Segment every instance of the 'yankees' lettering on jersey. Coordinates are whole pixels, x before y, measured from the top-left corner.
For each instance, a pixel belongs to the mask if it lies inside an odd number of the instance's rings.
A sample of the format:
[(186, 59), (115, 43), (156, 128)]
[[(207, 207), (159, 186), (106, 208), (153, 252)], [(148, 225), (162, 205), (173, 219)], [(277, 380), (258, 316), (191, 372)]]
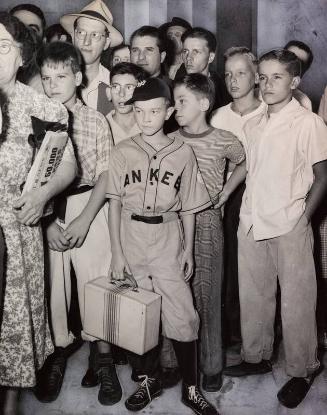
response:
[(107, 197), (117, 199), (122, 201), (123, 208), (142, 215), (154, 215), (170, 211), (178, 211), (181, 215), (193, 213), (203, 210), (211, 204), (208, 193), (200, 175), (194, 154), (191, 148), (178, 138), (173, 139), (170, 144), (158, 151), (142, 139), (141, 134), (133, 138), (125, 140), (118, 144), (112, 151), (109, 165)]

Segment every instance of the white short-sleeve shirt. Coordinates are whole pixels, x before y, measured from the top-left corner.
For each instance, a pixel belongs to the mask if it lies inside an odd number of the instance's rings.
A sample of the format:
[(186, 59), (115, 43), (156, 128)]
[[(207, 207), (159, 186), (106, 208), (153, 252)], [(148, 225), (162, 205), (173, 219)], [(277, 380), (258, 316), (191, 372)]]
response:
[(247, 233), (253, 225), (254, 240), (260, 240), (276, 237), (287, 233), (292, 230), (305, 210), (305, 200), (314, 180), (312, 165), (327, 159), (327, 128), (320, 117), (300, 106), (299, 102), (293, 98), (284, 108), (277, 113), (268, 116), (267, 110), (249, 120), (245, 126), (245, 138), (243, 142), (245, 148), (247, 169), (246, 190), (243, 198), (240, 215), (240, 224)]

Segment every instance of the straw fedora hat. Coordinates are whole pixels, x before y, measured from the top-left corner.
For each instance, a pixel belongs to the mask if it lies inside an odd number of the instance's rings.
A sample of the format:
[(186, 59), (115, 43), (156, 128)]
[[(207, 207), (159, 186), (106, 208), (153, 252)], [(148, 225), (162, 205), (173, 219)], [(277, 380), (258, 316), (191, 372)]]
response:
[(74, 30), (74, 23), (76, 19), (80, 17), (84, 17), (96, 20), (101, 22), (105, 25), (109, 32), (109, 36), (111, 41), (110, 46), (111, 47), (117, 46), (123, 42), (123, 38), (120, 32), (112, 25), (113, 21), (113, 17), (110, 11), (106, 5), (102, 0), (94, 0), (86, 6), (78, 13), (73, 13), (65, 15), (60, 18), (60, 22), (66, 31), (73, 34)]

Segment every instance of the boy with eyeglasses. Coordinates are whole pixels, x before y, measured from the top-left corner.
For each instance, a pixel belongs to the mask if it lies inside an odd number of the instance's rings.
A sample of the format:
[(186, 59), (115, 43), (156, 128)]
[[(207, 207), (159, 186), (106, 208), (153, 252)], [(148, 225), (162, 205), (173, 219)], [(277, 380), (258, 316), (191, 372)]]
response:
[[(112, 143), (112, 139), (107, 121), (102, 114), (86, 106), (77, 98), (76, 91), (82, 80), (81, 64), (82, 60), (80, 52), (71, 44), (64, 42), (53, 42), (46, 45), (39, 53), (38, 58), (44, 90), (47, 96), (64, 104), (70, 113), (70, 136), (74, 145), (78, 168), (77, 180), (61, 196), (57, 201), (58, 207), (54, 216), (47, 222), (46, 235), (49, 248), (48, 255), (51, 290), (51, 315), (54, 340), (56, 347), (55, 353), (49, 358), (40, 376), (36, 395), (42, 402), (50, 402), (56, 399), (61, 389), (68, 354), (74, 338), (68, 327), (68, 312), (70, 304), (71, 288), (70, 273), (72, 264), (76, 275), (79, 304), (82, 326), (84, 319), (84, 284), (100, 275), (106, 274), (110, 263), (111, 253), (110, 239), (107, 225), (108, 205), (105, 201), (106, 175)], [(98, 349), (90, 358), (88, 374), (82, 381), (82, 386), (94, 386), (100, 383), (99, 402), (104, 405), (112, 405), (121, 399), (122, 393), (113, 362), (109, 344), (82, 333), (82, 338), (91, 342), (93, 350)], [(90, 371), (93, 377), (93, 383), (85, 383), (85, 378), (90, 378)]]
[(100, 62), (102, 52), (123, 42), (122, 36), (117, 29), (112, 26), (113, 20), (112, 14), (104, 2), (100, 0), (95, 0), (86, 6), (78, 13), (67, 14), (61, 17), (60, 22), (66, 31), (72, 35), (73, 43), (80, 51), (83, 57), (85, 65), (85, 75), (88, 83), (82, 87), (81, 93), (84, 103), (92, 108), (97, 110), (106, 116), (113, 107), (106, 94), (106, 89), (110, 86), (109, 71)]
[(134, 90), (139, 82), (147, 78), (148, 74), (143, 69), (132, 63), (119, 63), (114, 66), (110, 74), (111, 85), (110, 83), (111, 98), (114, 108), (107, 116), (110, 125), (114, 143), (116, 145), (121, 141), (128, 138), (133, 137), (139, 134), (140, 130), (136, 122), (132, 104), (126, 105), (126, 102), (132, 97)]

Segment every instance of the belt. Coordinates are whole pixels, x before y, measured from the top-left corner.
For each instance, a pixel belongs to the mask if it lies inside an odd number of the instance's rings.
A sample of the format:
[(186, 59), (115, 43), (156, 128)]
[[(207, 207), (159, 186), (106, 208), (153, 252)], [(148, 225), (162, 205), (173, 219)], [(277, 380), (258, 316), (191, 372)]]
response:
[(178, 220), (178, 216), (176, 212), (167, 212), (160, 215), (154, 216), (147, 215), (147, 216), (140, 215), (133, 213), (129, 216), (131, 220), (133, 220), (149, 224), (157, 224), (164, 223), (176, 220)]
[(163, 217), (162, 215), (156, 216), (143, 216), (135, 214), (132, 214), (131, 217), (132, 220), (143, 222), (149, 224), (158, 224), (163, 223)]

